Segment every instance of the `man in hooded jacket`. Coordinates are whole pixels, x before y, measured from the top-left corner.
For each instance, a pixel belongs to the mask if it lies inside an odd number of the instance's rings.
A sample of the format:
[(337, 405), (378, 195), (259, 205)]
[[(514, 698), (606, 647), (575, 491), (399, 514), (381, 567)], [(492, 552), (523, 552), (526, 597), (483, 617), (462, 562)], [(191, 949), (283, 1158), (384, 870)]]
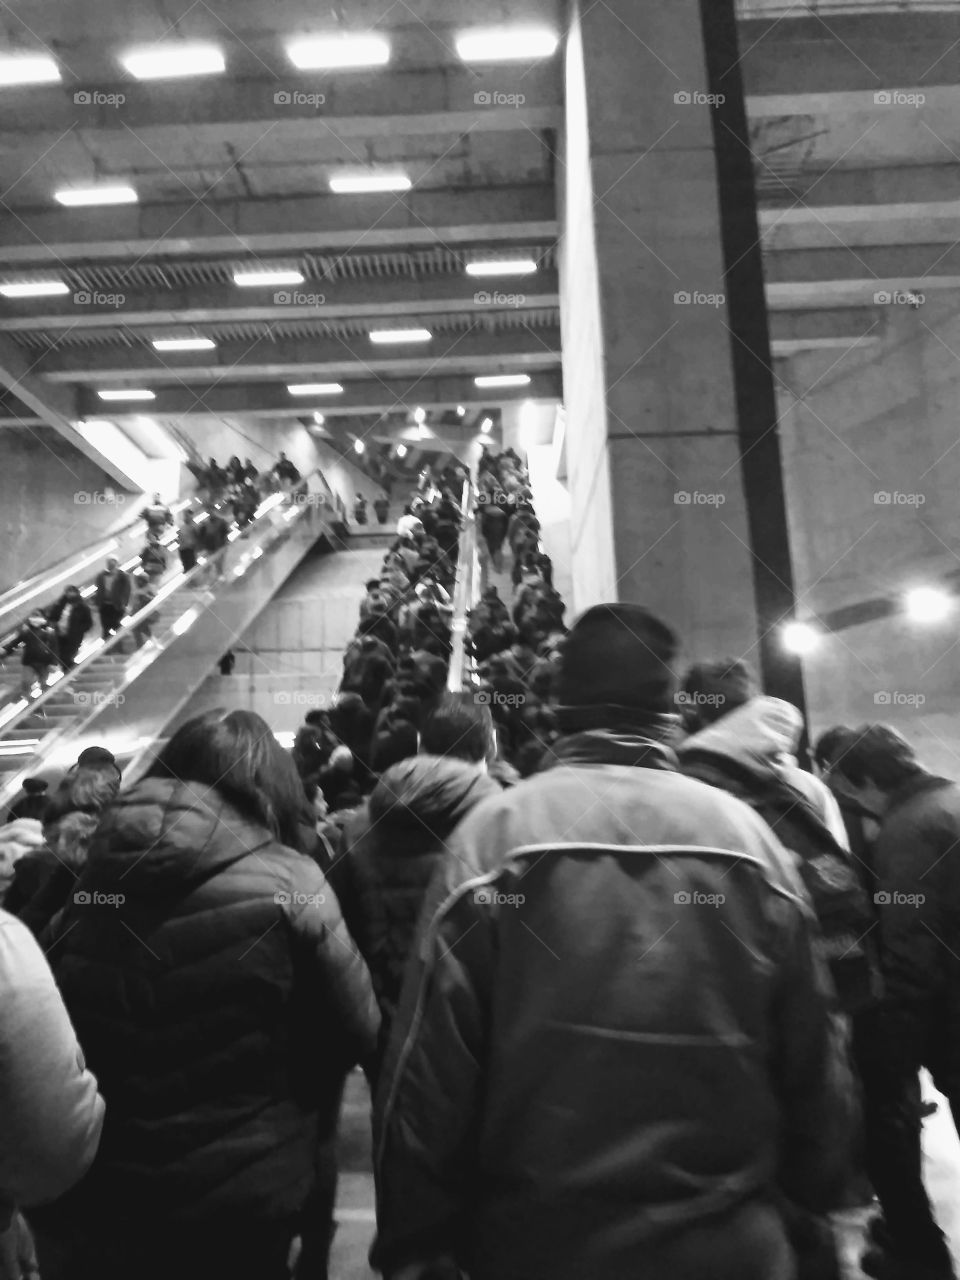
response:
[(566, 639), (558, 687), (560, 730), (554, 767), (474, 808), (458, 828), (427, 898), (415, 958), (408, 971), (374, 1113), (380, 1236), (373, 1259), (387, 1277), (425, 1276), (445, 1257), (477, 1280), (635, 1280), (640, 1275), (675, 1280), (786, 1280), (795, 1273), (778, 1202), (781, 1195), (819, 1212), (845, 1179), (853, 1106), (852, 1081), (830, 1012), (829, 981), (813, 947), (813, 914), (791, 860), (764, 823), (738, 800), (679, 774), (665, 739), (673, 733), (675, 637), (667, 626), (638, 606), (611, 603), (586, 611)]

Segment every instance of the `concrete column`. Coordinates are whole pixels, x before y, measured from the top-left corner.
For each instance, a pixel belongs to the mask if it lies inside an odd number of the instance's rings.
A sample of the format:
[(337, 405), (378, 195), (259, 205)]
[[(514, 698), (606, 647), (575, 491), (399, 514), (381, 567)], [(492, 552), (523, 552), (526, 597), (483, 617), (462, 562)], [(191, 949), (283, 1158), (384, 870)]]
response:
[[(562, 207), (561, 294), (574, 602), (577, 611), (605, 597), (643, 602), (679, 628), (691, 659), (735, 653), (760, 666), (771, 689), (802, 703), (797, 664), (784, 659), (772, 630), (793, 604), (760, 261), (756, 224), (731, 0), (673, 0), (672, 4), (639, 6), (632, 0), (582, 6), (573, 0), (566, 56), (566, 130), (559, 174)], [(718, 82), (729, 101), (715, 106)]]

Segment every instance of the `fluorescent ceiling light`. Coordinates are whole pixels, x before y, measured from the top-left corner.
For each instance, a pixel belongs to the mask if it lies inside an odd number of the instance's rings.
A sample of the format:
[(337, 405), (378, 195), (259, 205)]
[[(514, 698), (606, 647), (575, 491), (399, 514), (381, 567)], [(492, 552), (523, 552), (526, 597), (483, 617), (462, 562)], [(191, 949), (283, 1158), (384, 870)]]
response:
[(814, 653), (821, 645), (824, 638), (822, 632), (808, 622), (792, 621), (784, 625), (782, 632), (782, 641), (784, 649), (795, 656), (803, 656)]
[(918, 622), (941, 622), (953, 612), (955, 605), (953, 597), (942, 589), (931, 587), (916, 587), (907, 592), (904, 598), (906, 612), (911, 619)]
[(14, 282), (0, 285), (0, 295), (9, 298), (28, 298), (61, 295), (70, 292), (67, 284), (61, 281), (47, 281), (43, 282)]
[(131, 75), (140, 80), (186, 77), (196, 75), (222, 73), (225, 69), (225, 60), (222, 52), (216, 45), (203, 43), (172, 43), (132, 50), (120, 57), (120, 62)]
[(10, 87), (22, 85), (59, 82), (61, 78), (59, 68), (55, 60), (47, 54), (0, 55), (0, 87)]
[(313, 414), (313, 421), (315, 425), (322, 426), (325, 421), (325, 417), (323, 413), (316, 410)]
[(514, 61), (548, 57), (554, 53), (560, 40), (554, 31), (543, 28), (524, 28), (507, 26), (463, 33), (455, 39), (458, 56), (465, 62), (491, 62)]
[(417, 424), (420, 424), (424, 422), (426, 417), (426, 411), (421, 407), (417, 407), (414, 412), (414, 419)]
[(479, 388), (522, 386), (530, 384), (530, 376), (526, 374), (483, 375), (475, 377), (474, 382), (475, 386)]
[(89, 187), (65, 188), (55, 192), (55, 199), (61, 204), (68, 207), (74, 207), (136, 203), (138, 199), (137, 193), (131, 186), (114, 184)]
[(329, 180), (329, 189), (336, 194), (357, 194), (408, 191), (413, 183), (405, 173), (385, 171), (380, 173), (332, 176)]
[(463, 417), (466, 413), (466, 408), (462, 405), (458, 405), (456, 411), (458, 416)]
[(485, 417), (481, 424), (481, 432), (485, 434), (489, 433), (493, 425), (492, 421), (489, 417)]
[(294, 41), (286, 45), (286, 52), (292, 63), (299, 69), (344, 69), (387, 65), (390, 59), (390, 44), (385, 38), (374, 35), (343, 35), (329, 37), (311, 38)]
[(380, 330), (369, 331), (370, 341), (376, 344), (407, 343), (417, 343), (431, 341), (433, 335), (427, 328), (412, 328), (408, 329)]
[(423, 422), (418, 427), (418, 437), (421, 439), (426, 439), (429, 435), (429, 430)]
[(287, 389), (291, 395), (318, 395), (339, 394), (343, 392), (343, 386), (339, 383), (308, 383), (306, 384), (288, 384)]
[(217, 344), (214, 340), (208, 337), (184, 337), (182, 338), (158, 338), (152, 340), (152, 346), (158, 351), (184, 351), (207, 350), (215, 348)]
[(299, 270), (293, 269), (257, 269), (255, 270), (240, 270), (235, 272), (233, 278), (235, 285), (242, 287), (264, 287), (278, 285), (294, 285), (303, 283), (305, 278)]
[(524, 275), (536, 272), (537, 264), (533, 258), (517, 258), (474, 262), (468, 263), (466, 267), (467, 275), (476, 276)]
[(358, 438), (354, 442), (354, 449), (357, 454), (363, 454), (366, 447), (364, 441)]
[(407, 451), (407, 446), (402, 443), (397, 445), (396, 452), (397, 457), (402, 458), (406, 457)]
[(117, 389), (115, 390), (102, 390), (98, 391), (99, 398), (104, 401), (143, 401), (156, 399), (154, 391), (147, 389)]

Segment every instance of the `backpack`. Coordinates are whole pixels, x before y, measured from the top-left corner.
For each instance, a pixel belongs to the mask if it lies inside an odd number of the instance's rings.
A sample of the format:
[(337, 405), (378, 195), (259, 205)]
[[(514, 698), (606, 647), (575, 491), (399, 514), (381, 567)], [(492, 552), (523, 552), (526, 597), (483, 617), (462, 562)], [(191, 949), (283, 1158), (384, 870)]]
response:
[(842, 1011), (853, 1014), (877, 1002), (880, 996), (879, 964), (872, 932), (877, 918), (851, 856), (839, 845), (805, 796), (776, 773), (761, 781), (736, 769), (730, 762), (712, 755), (689, 753), (681, 759), (683, 772), (734, 794), (752, 808), (770, 826), (782, 844), (798, 858), (798, 868), (819, 923), (817, 950), (831, 971)]

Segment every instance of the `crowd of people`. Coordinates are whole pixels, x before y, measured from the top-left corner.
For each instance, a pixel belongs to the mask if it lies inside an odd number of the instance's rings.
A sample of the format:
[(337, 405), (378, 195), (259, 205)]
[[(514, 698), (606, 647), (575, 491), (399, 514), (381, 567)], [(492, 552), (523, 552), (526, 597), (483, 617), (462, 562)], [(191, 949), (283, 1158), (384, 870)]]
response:
[[(946, 1280), (955, 1270), (922, 1183), (920, 1068), (958, 1109), (960, 922), (951, 861), (960, 837), (960, 787), (925, 770), (908, 742), (887, 726), (836, 727), (816, 739), (813, 772), (802, 767), (803, 716), (787, 702), (763, 694), (745, 661), (727, 657), (696, 663), (678, 680), (680, 638), (639, 604), (598, 604), (567, 629), (521, 458), (508, 453), (481, 459), (479, 517), (494, 571), (512, 581), (509, 603), (489, 584), (469, 619), (467, 690), (448, 691), (457, 559), (464, 513), (452, 482), (410, 498), (377, 577), (368, 582), (334, 704), (310, 712), (289, 754), (256, 714), (215, 709), (185, 723), (126, 791), (108, 754), (93, 748), (54, 789), (31, 782), (0, 839), (0, 990), (0, 1233), (0, 1277), (22, 1277), (38, 1257), (41, 1280), (233, 1276), (243, 1280), (324, 1280), (334, 1227), (337, 1116), (348, 1071), (362, 1067), (373, 1088), (377, 1232), (371, 1262), (389, 1280), (703, 1280), (841, 1280), (832, 1214), (879, 1201), (862, 1266), (881, 1280)], [(483, 528), (488, 505), (507, 517)]]

